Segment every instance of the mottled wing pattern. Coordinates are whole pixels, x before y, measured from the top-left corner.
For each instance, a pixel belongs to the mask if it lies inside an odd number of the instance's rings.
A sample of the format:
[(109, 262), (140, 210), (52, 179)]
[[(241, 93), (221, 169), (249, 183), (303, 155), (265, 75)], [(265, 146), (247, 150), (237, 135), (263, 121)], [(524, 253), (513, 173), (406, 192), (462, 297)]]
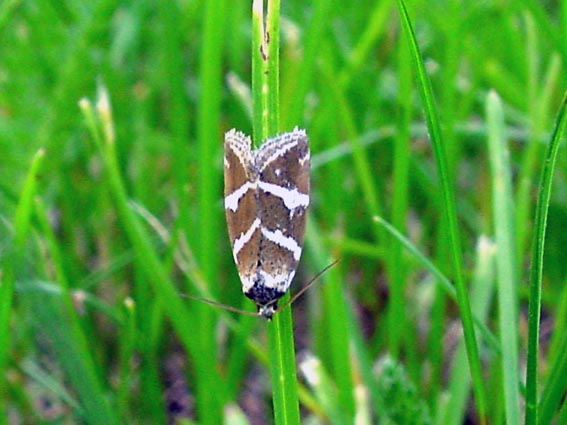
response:
[(307, 136), (304, 130), (295, 129), (292, 133), (285, 133), (267, 141), (254, 156), (259, 175), (258, 189), (259, 193), (259, 202), (258, 211), (260, 215), (262, 237), (260, 243), (262, 270), (265, 275), (264, 285), (268, 288), (272, 288), (281, 295), (287, 291), (293, 278), (301, 255), (305, 226), (305, 217), (309, 202), (309, 176), (310, 160)]
[(277, 301), (288, 289), (292, 281), (301, 255), (305, 228), (305, 217), (309, 202), (309, 183), (310, 157), (307, 134), (296, 127), (292, 132), (282, 134), (267, 140), (258, 150), (250, 151), (250, 139), (240, 132), (232, 130), (225, 135), (225, 208), (234, 258), (241, 278), (244, 293), (258, 304), (259, 313), (270, 319), (277, 306)]

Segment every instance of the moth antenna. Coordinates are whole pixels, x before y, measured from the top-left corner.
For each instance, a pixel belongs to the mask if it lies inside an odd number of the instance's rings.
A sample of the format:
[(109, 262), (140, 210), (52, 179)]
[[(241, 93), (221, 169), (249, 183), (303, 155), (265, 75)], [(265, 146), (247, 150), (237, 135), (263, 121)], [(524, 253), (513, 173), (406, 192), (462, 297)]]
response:
[(317, 280), (320, 277), (327, 271), (334, 266), (340, 261), (340, 258), (335, 260), (329, 264), (320, 271), (300, 290), (286, 303), (277, 310), (283, 310), (294, 302), (308, 290)]
[(180, 296), (198, 301), (229, 311), (245, 315), (257, 317), (259, 315), (256, 313), (239, 309), (238, 308), (205, 298), (193, 295), (187, 294), (180, 294)]

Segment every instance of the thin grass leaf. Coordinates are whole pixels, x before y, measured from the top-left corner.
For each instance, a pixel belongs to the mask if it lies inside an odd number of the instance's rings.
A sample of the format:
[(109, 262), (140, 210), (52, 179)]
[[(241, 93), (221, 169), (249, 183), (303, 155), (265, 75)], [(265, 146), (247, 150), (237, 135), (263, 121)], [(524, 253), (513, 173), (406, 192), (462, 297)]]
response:
[(36, 194), (38, 177), (45, 154), (43, 147), (34, 156), (22, 188), (16, 209), (14, 220), (14, 241), (15, 249), (13, 254), (6, 256), (0, 257), (0, 423), (7, 418), (7, 407), (4, 402), (7, 398), (5, 377), (7, 376), (5, 371), (11, 346), (11, 335), (10, 331), (13, 296), (15, 281), (15, 268), (20, 267), (23, 261), (23, 254), (26, 241), (29, 237), (33, 213), (33, 199)]
[(116, 424), (121, 423), (107, 396), (108, 389), (103, 383), (102, 376), (103, 372), (100, 368), (100, 364), (96, 362), (92, 351), (89, 346), (89, 335), (86, 331), (75, 307), (64, 265), (60, 247), (57, 239), (51, 227), (44, 205), (40, 200), (36, 198), (35, 207), (36, 216), (42, 233), (46, 240), (49, 254), (51, 259), (56, 281), (62, 292), (48, 296), (42, 291), (34, 291), (29, 293), (29, 297), (34, 313), (34, 319), (39, 332), (48, 336), (50, 340), (60, 365), (76, 393), (81, 408), (74, 411), (76, 415), (83, 418), (86, 422), (94, 424)]
[(546, 152), (538, 188), (538, 197), (536, 205), (536, 213), (534, 221), (534, 233), (532, 245), (532, 253), (530, 277), (530, 287), (528, 321), (528, 345), (526, 379), (526, 390), (525, 421), (526, 425), (538, 425), (538, 366), (539, 344), (542, 286), (543, 264), (547, 219), (553, 174), (559, 147), (567, 125), (567, 94), (565, 94), (557, 118), (555, 128)]
[[(394, 161), (392, 183), (395, 189), (392, 193), (391, 221), (394, 228), (404, 231), (406, 224), (409, 200), (410, 174), (410, 125), (413, 114), (412, 101), (412, 87), (413, 77), (410, 53), (402, 41), (398, 53), (399, 81), (399, 99), (400, 105), (397, 112), (396, 133), (393, 157)], [(402, 245), (390, 237), (387, 244), (386, 261), (390, 282), (390, 299), (388, 305), (388, 345), (390, 355), (397, 359), (404, 340), (411, 337), (407, 331), (408, 326), (405, 291), (407, 278), (407, 271), (402, 254)]]
[[(447, 400), (441, 401), (438, 405), (436, 423), (440, 425), (460, 425), (464, 423), (470, 391), (471, 380), (467, 368), (466, 348), (462, 339), (458, 346), (451, 364), (451, 373), (447, 390)], [(471, 291), (471, 305), (474, 315), (483, 323), (489, 318), (494, 290), (494, 268), (495, 246), (487, 237), (481, 236), (477, 244), (476, 254), (476, 264)]]
[(415, 63), (419, 84), (419, 90), (435, 155), (441, 186), (445, 220), (449, 239), (449, 248), (452, 266), (452, 273), (454, 280), (466, 344), (476, 403), (480, 424), (486, 424), (486, 400), (479, 353), (475, 335), (469, 297), (466, 288), (463, 274), (462, 257), (462, 245), (459, 230), (453, 182), (449, 170), (446, 152), (430, 80), (427, 75), (420, 51), (404, 1), (398, 0), (399, 10), (403, 29), (409, 39), (409, 46)]
[[(453, 300), (457, 301), (457, 293), (455, 288), (449, 278), (412, 243), (389, 223), (380, 217), (374, 217), (374, 221), (385, 228), (388, 232), (400, 242), (403, 246), (409, 252), (430, 271), (435, 278), (437, 282), (443, 289)], [(500, 348), (499, 341), (479, 318), (473, 315), (473, 319), (474, 323), (485, 340), (494, 351), (500, 353)]]
[(0, 269), (0, 347), (0, 424), (6, 424), (7, 410), (4, 400), (8, 399), (7, 395), (6, 368), (10, 346), (10, 334), (11, 312), (13, 300), (14, 284), (14, 278), (12, 270), (7, 268), (5, 264)]
[[(537, 414), (537, 423), (543, 425), (550, 424), (556, 413), (561, 407), (567, 387), (567, 333), (563, 333), (563, 337), (561, 342), (557, 348), (558, 356), (556, 360), (551, 366), (547, 381), (541, 397), (541, 401), (538, 407)], [(557, 418), (555, 423), (562, 423)]]
[[(340, 267), (334, 267), (322, 277), (325, 281), (322, 291), (322, 295), (326, 313), (325, 322), (326, 326), (323, 330), (325, 337), (327, 353), (330, 359), (330, 369), (337, 388), (337, 397), (336, 401), (345, 418), (352, 421), (355, 414), (355, 402), (354, 398), (355, 390), (352, 374), (349, 325), (347, 307), (345, 300), (345, 291), (340, 272)], [(321, 238), (321, 232), (314, 220), (309, 219), (307, 223), (308, 243), (317, 268), (321, 269), (329, 264), (331, 260), (331, 255), (327, 253)]]
[(29, 231), (31, 224), (31, 218), (33, 215), (33, 202), (37, 189), (37, 183), (45, 153), (45, 149), (40, 149), (35, 155), (33, 159), (20, 196), (14, 219), (14, 228), (15, 238), (14, 242), (19, 249), (23, 249), (25, 241), (29, 236)]
[(332, 0), (315, 0), (310, 3), (312, 12), (308, 27), (302, 37), (302, 59), (294, 79), (289, 85), (282, 88), (283, 92), (282, 98), (283, 102), (281, 107), (283, 123), (285, 128), (291, 128), (302, 121), (305, 108), (304, 104), (313, 81), (317, 76), (317, 60), (320, 56), (321, 46), (324, 39), (324, 33), (329, 27), (329, 17), (335, 4)]
[(560, 407), (560, 410), (558, 415), (557, 416), (557, 421), (556, 423), (560, 424), (567, 423), (567, 404), (563, 403)]
[[(347, 418), (354, 418), (355, 412), (355, 391), (352, 376), (352, 366), (349, 359), (350, 353), (350, 341), (348, 329), (346, 308), (344, 302), (344, 295), (343, 282), (338, 270), (332, 270), (329, 274), (327, 283), (322, 290), (325, 319), (324, 324), (321, 328), (324, 337), (330, 347), (327, 354), (329, 363), (327, 367), (335, 379), (338, 390), (338, 402)], [(376, 187), (368, 153), (359, 143), (355, 112), (347, 100), (341, 84), (336, 83), (340, 76), (330, 65), (330, 60), (322, 61), (321, 73), (326, 84), (329, 88), (327, 95), (330, 99), (330, 103), (335, 106), (333, 113), (337, 114), (339, 118), (334, 117), (336, 122), (346, 133), (346, 137), (352, 149), (352, 159), (357, 180), (362, 188), (365, 208), (369, 211), (371, 215), (378, 214), (381, 210), (378, 194), (380, 192)], [(321, 242), (322, 229), (312, 220), (308, 222), (308, 231), (318, 267), (322, 268), (331, 261), (332, 256)], [(330, 211), (334, 209), (334, 214), (341, 210), (340, 198), (332, 197), (329, 206)], [(340, 186), (342, 177), (338, 169), (331, 168), (335, 185)], [(329, 57), (329, 45), (325, 45), (324, 49)], [(375, 234), (375, 240), (379, 240), (379, 230)]]
[(543, 144), (539, 142), (541, 129), (537, 128), (543, 122), (538, 118), (542, 109), (543, 93), (539, 83), (540, 63), (537, 34), (539, 30), (535, 27), (534, 17), (528, 13), (524, 13), (526, 39), (525, 44), (527, 68), (527, 86), (525, 92), (525, 101), (529, 119), (528, 124), (528, 140), (526, 146), (522, 151), (521, 165), (516, 178), (519, 183), (516, 196), (516, 229), (518, 252), (525, 252), (525, 248), (529, 241), (531, 227), (524, 224), (530, 221), (532, 210), (532, 183), (537, 174), (538, 160), (542, 151)]
[(134, 404), (131, 399), (132, 395), (134, 373), (132, 365), (135, 352), (136, 330), (136, 311), (135, 304), (131, 298), (127, 298), (124, 302), (125, 322), (123, 327), (123, 331), (120, 338), (119, 363), (120, 366), (118, 370), (120, 371), (119, 386), (116, 397), (118, 410), (121, 418), (123, 422), (133, 422), (134, 415), (130, 408)]
[[(136, 280), (137, 285), (151, 285), (158, 302), (161, 306), (167, 306), (163, 311), (169, 318), (186, 351), (194, 357), (200, 352), (194, 337), (196, 322), (190, 310), (186, 309), (179, 297), (176, 289), (158, 255), (154, 242), (130, 206), (124, 182), (121, 176), (116, 153), (115, 141), (112, 117), (108, 95), (101, 87), (97, 104), (97, 116), (92, 105), (86, 100), (81, 101), (81, 106), (92, 135), (101, 151), (108, 178), (109, 189), (113, 198), (121, 222), (136, 254), (136, 264), (143, 276)], [(223, 391), (217, 384), (216, 395)]]
[(382, 418), (387, 416), (387, 407), (373, 370), (374, 354), (365, 342), (362, 332), (357, 320), (350, 309), (346, 309), (348, 328), (357, 362), (357, 365), (360, 370), (360, 376), (365, 388), (369, 392), (372, 408), (372, 416), (375, 418)]
[(506, 147), (506, 138), (504, 130), (504, 118), (501, 101), (496, 92), (490, 92), (487, 99), (486, 111), (488, 126), (488, 144), (492, 178), (492, 198), (496, 252), (499, 315), (498, 315), (500, 339), (502, 350), (501, 364), (502, 370), (502, 386), (504, 391), (506, 422), (511, 425), (518, 425), (520, 421), (519, 369), (518, 350), (518, 287), (517, 266), (515, 257), (517, 252), (515, 232), (512, 185), (512, 172)]
[[(224, 0), (213, 0), (203, 3), (203, 38), (200, 53), (200, 95), (198, 107), (197, 130), (198, 143), (197, 202), (197, 230), (192, 226), (190, 221), (185, 222), (184, 233), (195, 248), (195, 252), (204, 281), (210, 289), (218, 281), (219, 257), (219, 247), (217, 235), (221, 235), (222, 211), (218, 206), (222, 180), (221, 169), (215, 165), (220, 152), (221, 143), (217, 143), (221, 118), (220, 114), (222, 81), (222, 63), (224, 24), (226, 13)], [(200, 421), (206, 424), (216, 424), (221, 422), (223, 406), (226, 401), (224, 389), (219, 391), (218, 381), (222, 378), (218, 372), (217, 351), (215, 336), (215, 311), (201, 302), (194, 306), (197, 323), (194, 336), (196, 340), (194, 357), (197, 389), (197, 408)]]

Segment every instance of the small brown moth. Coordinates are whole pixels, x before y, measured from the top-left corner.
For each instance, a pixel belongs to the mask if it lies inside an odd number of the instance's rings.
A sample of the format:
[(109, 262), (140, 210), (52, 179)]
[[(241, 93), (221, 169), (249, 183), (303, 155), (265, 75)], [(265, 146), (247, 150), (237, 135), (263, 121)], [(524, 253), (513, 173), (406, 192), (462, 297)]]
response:
[(225, 212), (233, 255), (245, 295), (256, 303), (258, 314), (270, 320), (276, 311), (278, 300), (289, 289), (301, 256), (305, 229), (306, 212), (309, 205), (310, 173), (310, 155), (306, 131), (296, 127), (292, 132), (284, 133), (265, 141), (259, 149), (251, 150), (251, 138), (234, 129), (225, 134), (224, 149)]

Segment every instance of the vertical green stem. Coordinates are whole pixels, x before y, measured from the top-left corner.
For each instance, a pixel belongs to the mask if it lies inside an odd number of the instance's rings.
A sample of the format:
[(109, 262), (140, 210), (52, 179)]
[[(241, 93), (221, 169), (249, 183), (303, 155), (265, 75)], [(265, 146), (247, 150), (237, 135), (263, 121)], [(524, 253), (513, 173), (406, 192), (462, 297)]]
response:
[[(219, 167), (214, 166), (220, 153), (219, 133), (220, 119), (220, 105), (222, 81), (222, 69), (223, 19), (226, 14), (223, 0), (211, 0), (204, 3), (204, 18), (203, 43), (200, 55), (200, 72), (201, 94), (199, 101), (199, 110), (197, 126), (198, 140), (198, 174), (197, 178), (198, 198), (198, 231), (190, 236), (195, 246), (198, 259), (205, 282), (211, 287), (217, 281), (219, 252), (217, 240), (220, 230), (221, 217), (218, 202), (221, 191), (220, 187), (222, 179)], [(225, 400), (224, 389), (219, 386), (219, 379), (215, 341), (215, 312), (202, 302), (194, 307), (199, 321), (196, 338), (199, 342), (195, 359), (196, 363), (195, 372), (197, 376), (197, 405), (200, 422), (204, 424), (217, 424), (222, 422), (222, 406)]]
[[(279, 20), (280, 5), (279, 0), (268, 0), (267, 7), (266, 21), (264, 21), (264, 13), (263, 0), (254, 0), (252, 17), (253, 23), (252, 52), (253, 92), (254, 140), (256, 144), (268, 137), (276, 134), (279, 130)], [(275, 424), (299, 424), (299, 412), (292, 318), (290, 308), (285, 308), (273, 317), (272, 321), (268, 323), (268, 334), (270, 357), (270, 366), (275, 420)]]

